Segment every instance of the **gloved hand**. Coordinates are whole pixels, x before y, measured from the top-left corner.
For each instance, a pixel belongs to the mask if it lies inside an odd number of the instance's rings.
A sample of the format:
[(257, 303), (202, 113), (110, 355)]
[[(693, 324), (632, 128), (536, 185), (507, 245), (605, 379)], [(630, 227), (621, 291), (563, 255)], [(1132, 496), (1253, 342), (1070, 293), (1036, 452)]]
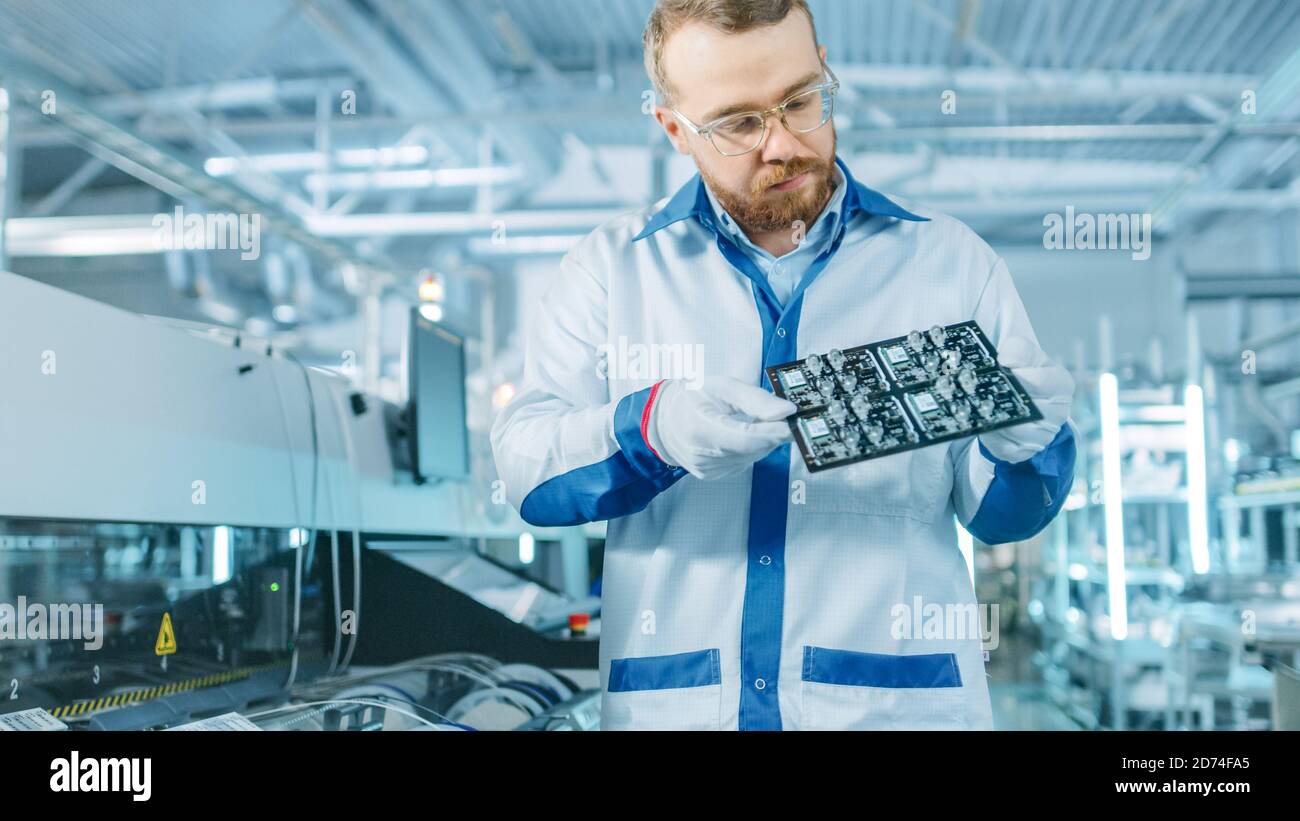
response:
[(796, 405), (759, 387), (728, 377), (706, 377), (696, 383), (676, 378), (664, 381), (654, 398), (645, 429), (647, 442), (665, 463), (682, 467), (698, 479), (709, 480), (737, 473), (769, 453), (780, 444), (791, 439), (791, 431), (785, 419), (796, 412)]
[(1017, 337), (1006, 340), (999, 348), (998, 364), (1010, 369), (1028, 393), (1043, 415), (1043, 419), (980, 434), (979, 439), (995, 457), (1013, 463), (1025, 461), (1049, 445), (1068, 418), (1074, 390), (1074, 381), (1066, 369), (1054, 363), (1034, 344), (1027, 339)]

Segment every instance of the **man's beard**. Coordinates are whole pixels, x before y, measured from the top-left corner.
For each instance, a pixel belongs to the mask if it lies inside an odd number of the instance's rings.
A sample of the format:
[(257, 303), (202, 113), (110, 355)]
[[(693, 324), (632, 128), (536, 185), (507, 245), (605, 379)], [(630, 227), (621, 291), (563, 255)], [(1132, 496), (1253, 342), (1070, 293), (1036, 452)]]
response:
[[(801, 221), (805, 229), (810, 228), (828, 202), (834, 186), (834, 160), (823, 161), (818, 158), (796, 157), (786, 164), (774, 167), (772, 172), (758, 177), (745, 194), (738, 194), (725, 188), (700, 166), (700, 173), (722, 207), (747, 234), (760, 233), (794, 229), (796, 221)], [(812, 178), (798, 189), (788, 192), (768, 191), (770, 186), (790, 179), (809, 171)]]

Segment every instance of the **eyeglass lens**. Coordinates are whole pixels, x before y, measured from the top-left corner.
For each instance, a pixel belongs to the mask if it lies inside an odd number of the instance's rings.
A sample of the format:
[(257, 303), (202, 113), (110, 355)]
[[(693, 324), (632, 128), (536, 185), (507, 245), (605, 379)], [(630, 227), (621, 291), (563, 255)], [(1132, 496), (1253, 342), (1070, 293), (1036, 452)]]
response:
[[(764, 133), (764, 121), (758, 114), (745, 114), (729, 118), (715, 124), (710, 131), (710, 136), (716, 148), (723, 154), (730, 155), (746, 153), (756, 148), (761, 141)], [(786, 123), (791, 130), (798, 132), (809, 132), (825, 124), (831, 115), (832, 96), (828, 89), (815, 89), (793, 97), (787, 101), (785, 108)]]

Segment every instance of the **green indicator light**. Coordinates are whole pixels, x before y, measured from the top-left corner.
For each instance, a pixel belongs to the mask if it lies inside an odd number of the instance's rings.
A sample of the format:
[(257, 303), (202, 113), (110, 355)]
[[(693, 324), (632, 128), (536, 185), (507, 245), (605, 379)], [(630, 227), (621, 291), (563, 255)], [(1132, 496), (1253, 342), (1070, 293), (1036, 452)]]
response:
[(280, 586), (278, 582), (273, 582), (270, 586), (271, 592), (278, 592)]

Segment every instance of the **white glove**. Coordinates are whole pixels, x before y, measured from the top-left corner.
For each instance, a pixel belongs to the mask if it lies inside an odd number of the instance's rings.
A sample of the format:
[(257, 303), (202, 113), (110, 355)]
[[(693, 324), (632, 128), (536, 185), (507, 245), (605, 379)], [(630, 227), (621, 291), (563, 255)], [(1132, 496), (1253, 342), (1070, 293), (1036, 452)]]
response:
[(1016, 337), (1007, 340), (1000, 346), (998, 360), (1000, 365), (1010, 369), (1042, 413), (1043, 420), (1020, 424), (980, 434), (979, 440), (998, 459), (1014, 463), (1026, 461), (1050, 444), (1068, 418), (1074, 390), (1074, 381), (1067, 370), (1051, 361), (1038, 347), (1026, 339)]
[(759, 387), (728, 377), (705, 377), (697, 383), (679, 379), (666, 380), (656, 394), (646, 428), (646, 441), (665, 463), (682, 467), (699, 479), (710, 480), (740, 472), (792, 437), (786, 419), (797, 411), (796, 405)]

